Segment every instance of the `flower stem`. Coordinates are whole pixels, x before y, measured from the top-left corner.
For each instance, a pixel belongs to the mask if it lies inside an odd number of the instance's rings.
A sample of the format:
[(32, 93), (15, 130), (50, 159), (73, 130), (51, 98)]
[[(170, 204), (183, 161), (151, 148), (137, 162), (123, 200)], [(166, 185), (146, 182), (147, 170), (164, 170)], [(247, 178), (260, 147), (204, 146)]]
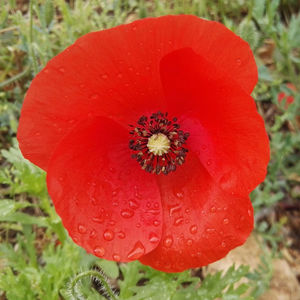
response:
[(33, 6), (34, 0), (30, 0), (29, 12), (30, 16), (29, 33), (29, 49), (31, 58), (34, 71), (35, 74), (39, 73), (38, 72), (37, 60), (36, 59), (35, 53), (32, 46), (33, 42)]
[(86, 277), (90, 277), (95, 278), (100, 281), (106, 294), (107, 295), (109, 300), (116, 300), (118, 299), (110, 286), (107, 282), (105, 276), (104, 276), (100, 273), (98, 271), (92, 270), (88, 270), (90, 271), (86, 271), (79, 274), (71, 281), (70, 286), (70, 292), (73, 298), (77, 300), (78, 299), (82, 299), (82, 298), (77, 288), (77, 284), (82, 278)]

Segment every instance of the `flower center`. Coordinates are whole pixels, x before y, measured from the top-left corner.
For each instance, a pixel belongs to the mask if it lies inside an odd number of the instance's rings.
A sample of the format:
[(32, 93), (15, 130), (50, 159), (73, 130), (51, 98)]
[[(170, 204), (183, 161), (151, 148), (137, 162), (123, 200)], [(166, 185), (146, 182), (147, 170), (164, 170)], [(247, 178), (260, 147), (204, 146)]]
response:
[(132, 125), (128, 125), (131, 127), (130, 134), (132, 137), (129, 142), (129, 148), (133, 151), (132, 158), (136, 159), (137, 161), (146, 172), (159, 174), (162, 173), (166, 175), (171, 172), (174, 172), (178, 166), (183, 164), (188, 150), (183, 147), (189, 135), (189, 133), (179, 130), (181, 126), (177, 123), (177, 118), (168, 119), (168, 113), (157, 112), (148, 117), (143, 115), (139, 119), (136, 126)]
[(157, 133), (159, 134), (153, 134), (148, 140), (147, 146), (150, 152), (156, 155), (162, 156), (164, 154), (168, 153), (168, 151), (170, 147), (170, 141), (166, 135), (161, 133)]

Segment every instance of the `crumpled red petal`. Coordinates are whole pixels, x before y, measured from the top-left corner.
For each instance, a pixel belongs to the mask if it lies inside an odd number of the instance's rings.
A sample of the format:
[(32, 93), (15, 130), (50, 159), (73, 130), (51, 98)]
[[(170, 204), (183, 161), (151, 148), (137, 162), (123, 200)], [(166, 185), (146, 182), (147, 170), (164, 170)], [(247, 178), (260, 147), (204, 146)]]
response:
[(189, 46), (235, 80), (247, 94), (251, 92), (257, 80), (257, 70), (252, 53), (247, 43), (242, 40), (221, 24), (197, 18), (196, 16), (168, 16), (140, 20), (127, 25), (119, 26), (111, 29), (88, 34), (79, 39), (76, 43), (51, 60), (47, 65), (34, 79), (26, 96), (22, 110), (18, 132), (18, 138), (21, 150), (24, 156), (42, 168), (47, 170), (50, 157), (64, 135), (70, 132), (76, 123), (92, 115), (104, 115), (127, 123), (137, 119), (142, 114), (155, 111), (164, 107), (159, 70), (159, 64), (162, 57), (174, 50)]
[(187, 142), (187, 148), (196, 152), (202, 164), (221, 188), (230, 193), (246, 197), (265, 177), (270, 156), (269, 149), (269, 143), (263, 120), (257, 111), (254, 100), (242, 90), (236, 81), (222, 72), (206, 59), (189, 48), (185, 48), (171, 53), (163, 58), (161, 64), (161, 71), (162, 81), (168, 104), (168, 111), (176, 115), (180, 115), (184, 107), (184, 113), (179, 120), (182, 130), (191, 134)]
[(145, 172), (128, 154), (128, 132), (118, 124), (106, 118), (99, 117), (85, 120), (76, 126), (61, 142), (51, 159), (49, 166), (47, 177), (48, 190), (56, 209), (62, 220), (63, 224), (72, 238), (76, 243), (95, 255), (109, 260), (122, 261), (129, 261), (137, 259), (155, 248), (160, 241), (162, 228), (162, 213), (159, 189), (155, 177)]
[(203, 266), (222, 258), (232, 249), (244, 243), (253, 228), (253, 209), (249, 197), (238, 197), (224, 192), (212, 178), (203, 166), (195, 154), (190, 152), (184, 165), (175, 172), (166, 176), (158, 176), (161, 190), (163, 207), (163, 232), (161, 241), (156, 249), (139, 259), (142, 263), (162, 271), (169, 272), (179, 272), (190, 268)]

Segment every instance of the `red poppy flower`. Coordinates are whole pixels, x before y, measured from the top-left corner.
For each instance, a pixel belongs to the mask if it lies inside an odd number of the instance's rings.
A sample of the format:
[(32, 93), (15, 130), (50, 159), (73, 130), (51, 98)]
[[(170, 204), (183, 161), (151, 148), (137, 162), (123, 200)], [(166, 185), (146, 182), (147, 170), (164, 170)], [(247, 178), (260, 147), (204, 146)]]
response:
[(47, 181), (49, 193), (65, 227), (74, 241), (89, 252), (106, 259), (125, 262), (139, 259), (142, 263), (167, 272), (176, 272), (205, 265), (224, 257), (231, 249), (243, 244), (253, 227), (253, 209), (248, 195), (265, 177), (269, 154), (268, 140), (263, 121), (257, 112), (255, 104), (250, 94), (257, 81), (257, 71), (254, 59), (248, 44), (220, 24), (195, 17), (182, 15), (145, 19), (107, 30), (87, 34), (50, 61), (32, 82), (25, 99), (21, 114), (18, 136), (20, 147), (25, 157), (47, 171)]
[[(285, 106), (286, 110), (288, 107), (288, 106), (294, 102), (294, 97), (291, 95), (287, 95), (286, 93), (282, 92), (281, 91), (278, 95), (278, 102), (280, 103), (284, 100), (286, 101)], [(290, 90), (295, 91), (296, 91), (296, 86), (291, 83), (287, 83), (286, 85)]]

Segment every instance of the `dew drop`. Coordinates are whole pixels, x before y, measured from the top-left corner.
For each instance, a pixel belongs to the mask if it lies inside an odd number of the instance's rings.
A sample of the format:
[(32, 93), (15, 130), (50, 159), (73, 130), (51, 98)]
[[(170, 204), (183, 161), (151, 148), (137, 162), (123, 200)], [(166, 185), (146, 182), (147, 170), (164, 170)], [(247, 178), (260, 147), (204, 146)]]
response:
[(236, 62), (239, 67), (241, 64), (241, 59), (237, 59)]
[(40, 136), (41, 135), (40, 132), (36, 132), (35, 135), (36, 136)]
[(109, 225), (114, 226), (116, 223), (116, 221), (112, 220), (110, 220), (109, 223)]
[(181, 208), (180, 204), (176, 204), (174, 205), (169, 207), (169, 215), (170, 217), (174, 215), (175, 213), (180, 212)]
[(96, 198), (92, 197), (91, 196), (91, 200), (92, 204), (96, 206), (97, 205), (97, 201)]
[(159, 203), (157, 202), (154, 203), (154, 208), (157, 209), (159, 208)]
[(182, 217), (178, 217), (180, 218), (176, 218), (174, 222), (175, 227), (176, 226), (179, 226), (183, 224), (184, 222), (184, 218)]
[(87, 230), (85, 226), (80, 224), (78, 226), (78, 232), (82, 234), (86, 233)]
[(104, 230), (103, 236), (106, 241), (110, 241), (114, 239), (114, 232), (108, 229), (105, 231)]
[(216, 207), (214, 206), (212, 207), (211, 207), (210, 211), (213, 213), (217, 212), (216, 211)]
[(95, 223), (99, 223), (100, 224), (104, 222), (104, 219), (99, 217), (93, 217), (92, 219)]
[(193, 240), (192, 239), (188, 239), (186, 243), (188, 245), (186, 246), (191, 246), (193, 244)]
[(197, 225), (193, 225), (190, 227), (190, 231), (192, 234), (196, 234), (198, 230), (198, 229)]
[(248, 214), (250, 218), (252, 216), (252, 212), (249, 208), (248, 210)]
[(138, 222), (136, 225), (137, 228), (140, 228), (141, 226), (140, 222), (139, 224)]
[(117, 236), (119, 237), (117, 238), (123, 239), (126, 237), (125, 233), (123, 231), (119, 231), (121, 232), (118, 232)]
[(135, 200), (134, 199), (130, 199), (129, 202), (129, 207), (133, 209), (137, 209), (139, 207), (139, 203)]
[(133, 211), (128, 209), (125, 209), (121, 211), (121, 216), (124, 218), (129, 219), (129, 218), (133, 217), (134, 213)]
[(113, 203), (112, 201), (112, 205), (116, 207), (119, 205), (118, 201), (114, 201)]
[(183, 191), (175, 191), (174, 193), (177, 198), (181, 200), (183, 199), (184, 195)]
[(160, 225), (160, 221), (158, 220), (154, 220), (153, 223), (154, 226), (159, 226)]
[(91, 101), (92, 100), (95, 100), (99, 99), (99, 95), (98, 94), (94, 94), (90, 96)]
[(241, 216), (240, 219), (240, 221), (244, 221), (245, 220), (245, 216)]
[(163, 243), (166, 248), (168, 248), (172, 246), (173, 242), (173, 238), (171, 236), (167, 236), (164, 240)]
[(95, 247), (93, 251), (95, 255), (99, 257), (103, 257), (105, 253), (105, 252), (104, 248), (100, 247)]
[(119, 189), (116, 189), (112, 191), (112, 196), (115, 197), (119, 194)]
[(188, 215), (190, 213), (190, 209), (186, 208), (188, 209), (185, 209), (185, 211)]
[(140, 241), (138, 241), (130, 252), (128, 253), (127, 258), (131, 260), (135, 260), (139, 258), (143, 255), (144, 255), (145, 251), (145, 249), (143, 245)]
[(96, 232), (97, 231), (93, 230), (91, 231), (89, 237), (90, 235), (90, 238), (94, 239), (96, 236)]
[(120, 255), (119, 255), (115, 253), (115, 254), (112, 255), (113, 260), (116, 261), (120, 261), (121, 259)]
[(132, 28), (133, 31), (136, 31), (137, 29), (136, 25), (135, 27), (134, 25)]
[(207, 228), (206, 231), (208, 233), (214, 233), (215, 231), (215, 229), (213, 228)]
[(226, 243), (223, 241), (221, 244), (221, 245), (224, 249), (226, 247)]
[(212, 164), (212, 160), (210, 158), (209, 161), (208, 159), (206, 163), (208, 167), (209, 166)]
[(76, 237), (72, 237), (73, 241), (76, 243), (78, 243), (78, 238)]
[(149, 241), (152, 243), (156, 243), (159, 242), (159, 236), (158, 238), (157, 234), (153, 233), (150, 233), (149, 237)]
[(65, 71), (65, 69), (61, 67), (60, 69), (59, 67), (59, 72), (62, 73), (66, 72)]
[(229, 223), (229, 219), (227, 218), (226, 217), (223, 221), (223, 225), (224, 223), (225, 225)]
[(151, 202), (147, 202), (146, 207), (149, 208), (151, 207)]

